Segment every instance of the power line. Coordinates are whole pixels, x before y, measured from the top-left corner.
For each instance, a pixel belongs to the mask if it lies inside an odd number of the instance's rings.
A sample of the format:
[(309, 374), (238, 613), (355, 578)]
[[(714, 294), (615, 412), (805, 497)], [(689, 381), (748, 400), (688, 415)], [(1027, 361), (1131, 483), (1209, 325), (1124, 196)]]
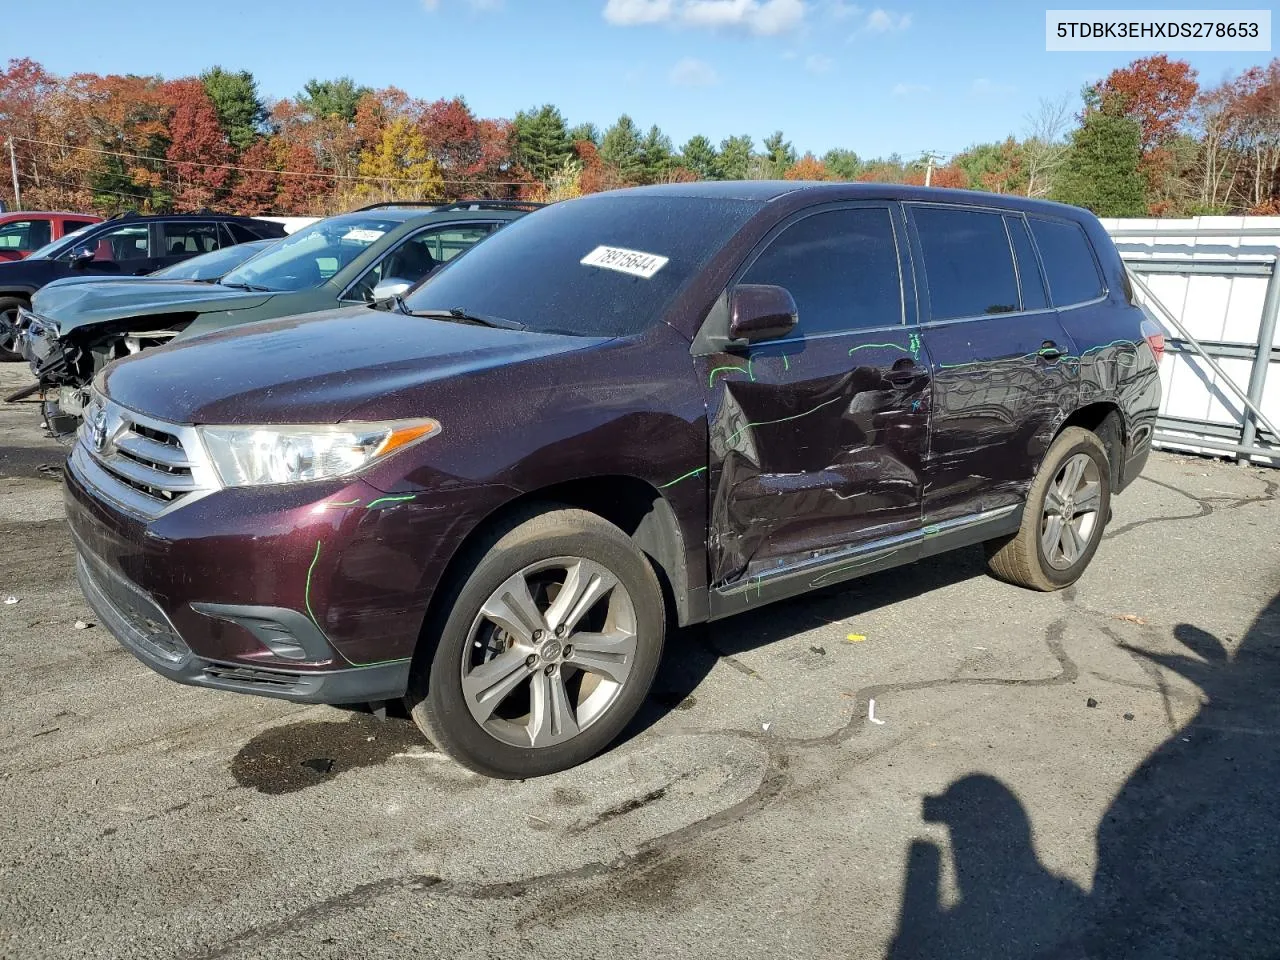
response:
[[(39, 139), (14, 136), (14, 141), (72, 150), (84, 151), (101, 155), (172, 165), (183, 165), (286, 176), (386, 183), (423, 183), (421, 179), (340, 174), (320, 171), (314, 172), (280, 170), (189, 160), (173, 160), (161, 157), (83, 146), (72, 145)], [(492, 181), (476, 177), (468, 179), (442, 179), (443, 184), (470, 185), (479, 182), (493, 186), (532, 186), (534, 181)]]

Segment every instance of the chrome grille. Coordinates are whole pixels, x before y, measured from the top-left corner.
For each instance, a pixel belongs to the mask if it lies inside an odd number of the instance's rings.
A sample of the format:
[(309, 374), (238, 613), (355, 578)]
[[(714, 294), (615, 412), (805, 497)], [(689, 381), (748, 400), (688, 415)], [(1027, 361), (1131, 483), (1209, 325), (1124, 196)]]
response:
[(145, 519), (157, 517), (216, 489), (217, 483), (194, 428), (169, 423), (136, 413), (95, 393), (85, 408), (83, 420), (71, 458), (71, 465), (83, 481), (126, 511)]

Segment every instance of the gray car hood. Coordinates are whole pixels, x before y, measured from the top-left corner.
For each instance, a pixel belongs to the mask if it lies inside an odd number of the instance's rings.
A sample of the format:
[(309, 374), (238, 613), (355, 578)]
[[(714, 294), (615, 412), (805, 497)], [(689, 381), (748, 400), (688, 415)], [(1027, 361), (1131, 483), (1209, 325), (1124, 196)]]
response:
[(32, 312), (57, 323), (61, 335), (83, 326), (126, 318), (169, 315), (175, 313), (235, 311), (256, 307), (268, 301), (273, 294), (245, 291), (197, 281), (148, 279), (144, 277), (111, 279), (74, 278), (69, 282), (61, 281), (48, 285), (35, 294), (32, 301)]

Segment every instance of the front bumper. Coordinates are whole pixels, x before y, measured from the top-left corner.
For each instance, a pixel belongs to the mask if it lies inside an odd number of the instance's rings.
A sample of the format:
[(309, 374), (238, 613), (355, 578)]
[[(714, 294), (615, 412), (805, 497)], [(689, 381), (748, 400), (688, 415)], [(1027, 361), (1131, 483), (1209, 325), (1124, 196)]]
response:
[[(190, 685), (310, 703), (342, 703), (386, 700), (402, 696), (408, 686), (409, 660), (369, 666), (330, 670), (301, 671), (217, 661), (196, 656), (174, 628), (162, 610), (142, 591), (106, 567), (77, 542), (76, 574), (83, 594), (98, 618), (125, 648), (153, 670), (174, 681)], [(278, 619), (289, 622), (293, 611), (277, 610)], [(265, 608), (251, 608), (261, 613)]]

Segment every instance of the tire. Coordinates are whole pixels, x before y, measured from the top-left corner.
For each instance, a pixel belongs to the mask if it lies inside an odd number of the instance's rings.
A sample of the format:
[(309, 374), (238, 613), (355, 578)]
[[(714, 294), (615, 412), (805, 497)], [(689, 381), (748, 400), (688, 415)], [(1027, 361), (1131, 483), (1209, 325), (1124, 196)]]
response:
[(14, 362), (24, 360), (16, 348), (16, 331), (15, 326), (18, 310), (29, 306), (28, 302), (20, 298), (8, 297), (0, 297), (0, 362)]
[[(549, 507), (517, 515), (470, 550), (458, 577), (447, 587), (414, 661), (406, 703), (416, 723), (437, 748), (468, 768), (491, 777), (521, 779), (549, 774), (581, 764), (609, 746), (634, 716), (646, 698), (661, 659), (665, 633), (665, 607), (660, 584), (648, 560), (623, 531), (595, 514), (576, 509)], [(555, 606), (561, 590), (572, 581), (578, 601)]]
[[(1096, 551), (1110, 514), (1111, 468), (1105, 447), (1095, 434), (1080, 427), (1068, 427), (1054, 440), (1029, 490), (1020, 530), (1013, 536), (987, 542), (988, 568), (995, 577), (1033, 590), (1054, 591), (1070, 585), (1080, 578)], [(1071, 480), (1077, 465), (1081, 471), (1076, 481)], [(1073, 516), (1064, 522), (1064, 509)], [(1083, 509), (1078, 509), (1077, 498), (1082, 498)], [(1072, 495), (1064, 498), (1064, 490)]]

